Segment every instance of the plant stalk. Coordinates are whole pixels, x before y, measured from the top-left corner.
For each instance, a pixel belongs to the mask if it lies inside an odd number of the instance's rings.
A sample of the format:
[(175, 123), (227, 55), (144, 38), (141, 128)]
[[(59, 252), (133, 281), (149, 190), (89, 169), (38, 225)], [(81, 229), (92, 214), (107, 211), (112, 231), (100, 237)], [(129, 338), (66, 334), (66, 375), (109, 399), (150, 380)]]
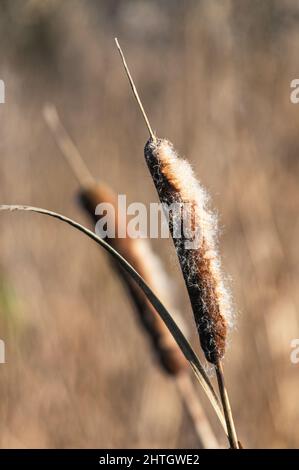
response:
[(218, 384), (222, 405), (225, 419), (227, 427), (227, 434), (229, 442), (231, 449), (239, 449), (239, 445), (236, 431), (233, 418), (232, 413), (231, 407), (227, 390), (225, 384), (224, 376), (223, 367), (221, 360), (218, 360), (216, 365), (215, 365)]

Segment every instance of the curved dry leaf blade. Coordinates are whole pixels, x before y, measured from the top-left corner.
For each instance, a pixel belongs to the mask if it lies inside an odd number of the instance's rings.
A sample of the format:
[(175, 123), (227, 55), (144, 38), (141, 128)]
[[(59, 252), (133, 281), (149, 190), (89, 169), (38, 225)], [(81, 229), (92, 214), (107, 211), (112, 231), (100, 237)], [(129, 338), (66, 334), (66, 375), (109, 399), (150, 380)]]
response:
[(107, 251), (110, 255), (114, 257), (139, 286), (142, 290), (163, 320), (172, 335), (181, 349), (184, 355), (189, 362), (196, 377), (204, 390), (216, 413), (225, 432), (227, 432), (223, 414), (219, 400), (209, 379), (199, 359), (187, 340), (171, 316), (163, 305), (143, 279), (133, 267), (115, 250), (106, 242), (90, 230), (73, 220), (61, 214), (41, 208), (24, 205), (0, 205), (0, 211), (25, 211), (38, 213), (55, 218), (75, 228), (93, 240)]

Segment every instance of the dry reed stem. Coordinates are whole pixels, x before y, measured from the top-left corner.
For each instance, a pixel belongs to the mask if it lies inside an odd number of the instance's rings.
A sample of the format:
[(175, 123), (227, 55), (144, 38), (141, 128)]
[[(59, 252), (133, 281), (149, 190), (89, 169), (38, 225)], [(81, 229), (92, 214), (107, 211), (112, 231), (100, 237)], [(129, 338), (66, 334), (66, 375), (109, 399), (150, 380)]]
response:
[(69, 137), (60, 121), (56, 108), (51, 104), (46, 104), (43, 109), (43, 115), (45, 120), (52, 132), (55, 137), (56, 142), (67, 161), (78, 181), (81, 186), (85, 187), (85, 186), (93, 183), (93, 178), (90, 173), (81, 156), (77, 148), (73, 142)]

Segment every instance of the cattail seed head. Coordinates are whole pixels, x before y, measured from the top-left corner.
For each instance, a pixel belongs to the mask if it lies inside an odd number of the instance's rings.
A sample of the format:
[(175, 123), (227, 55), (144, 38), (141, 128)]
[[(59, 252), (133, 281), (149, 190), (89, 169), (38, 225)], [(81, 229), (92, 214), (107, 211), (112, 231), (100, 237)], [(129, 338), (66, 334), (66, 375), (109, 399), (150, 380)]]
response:
[(231, 314), (230, 295), (224, 283), (217, 246), (217, 218), (208, 208), (208, 198), (206, 192), (196, 179), (189, 163), (178, 156), (170, 142), (164, 139), (150, 139), (145, 146), (145, 157), (161, 202), (168, 205), (178, 203), (188, 208), (192, 231), (198, 239), (195, 246), (188, 247), (189, 239), (182, 230), (179, 238), (174, 237), (175, 224), (184, 224), (184, 219), (176, 220), (172, 216), (169, 220), (169, 225), (190, 299), (195, 320), (199, 335), (202, 348), (208, 361), (214, 364), (224, 356), (226, 345), (228, 327), (231, 323)]
[[(135, 305), (140, 321), (150, 337), (155, 352), (158, 356), (161, 365), (165, 371), (172, 375), (177, 375), (188, 367), (188, 363), (173, 337), (162, 320), (137, 284), (132, 279), (118, 264), (113, 264), (119, 273)], [(146, 239), (134, 239), (129, 237), (123, 238), (117, 236), (117, 230), (115, 238), (107, 238), (106, 241), (122, 255), (138, 272), (155, 293), (159, 296), (165, 305), (172, 313), (179, 326), (184, 330), (185, 325), (179, 312), (175, 310), (171, 297), (171, 287), (159, 257), (153, 252), (150, 245)], [(95, 210), (98, 204), (103, 203), (110, 203), (116, 210), (117, 208), (117, 196), (108, 186), (101, 183), (93, 183), (81, 189), (79, 195), (79, 202), (95, 223), (100, 216), (95, 215)], [(117, 229), (118, 223), (117, 216), (117, 210), (114, 211), (116, 217), (115, 224)]]

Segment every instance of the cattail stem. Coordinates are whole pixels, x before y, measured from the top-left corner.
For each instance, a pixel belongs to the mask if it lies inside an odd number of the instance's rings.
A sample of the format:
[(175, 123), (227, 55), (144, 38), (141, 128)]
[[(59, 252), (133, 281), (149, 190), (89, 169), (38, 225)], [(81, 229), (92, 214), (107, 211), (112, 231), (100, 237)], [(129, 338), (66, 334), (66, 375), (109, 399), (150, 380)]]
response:
[(225, 384), (224, 376), (223, 367), (221, 360), (218, 360), (215, 366), (218, 384), (219, 389), (223, 408), (225, 418), (227, 427), (228, 437), (229, 442), (232, 449), (238, 449), (239, 447), (238, 440), (236, 432), (229, 399), (228, 393)]

